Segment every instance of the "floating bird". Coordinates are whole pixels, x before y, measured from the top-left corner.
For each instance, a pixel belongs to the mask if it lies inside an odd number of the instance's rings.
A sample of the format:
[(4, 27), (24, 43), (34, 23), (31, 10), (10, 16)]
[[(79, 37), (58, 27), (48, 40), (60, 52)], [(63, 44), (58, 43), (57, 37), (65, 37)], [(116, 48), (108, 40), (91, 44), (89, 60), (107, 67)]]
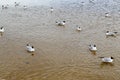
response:
[(75, 30), (80, 31), (82, 30), (81, 27), (80, 28), (77, 24), (77, 29)]
[(66, 23), (66, 21), (58, 22), (56, 20), (56, 24), (59, 26), (64, 26)]
[(9, 4), (8, 6), (8, 4), (3, 7), (6, 9), (8, 9)]
[(106, 34), (106, 36), (117, 36), (115, 35), (119, 32), (113, 32), (107, 31)]
[(89, 45), (89, 50), (92, 51), (97, 51), (96, 45)]
[(16, 7), (20, 5), (20, 1), (19, 3), (15, 2), (14, 1), (15, 7)]
[(89, 3), (94, 3), (94, 0), (89, 0)]
[(8, 9), (8, 6), (5, 6), (4, 9)]
[(118, 14), (120, 15), (120, 10), (118, 10)]
[(2, 5), (2, 9), (5, 9), (4, 6), (5, 5)]
[(8, 5), (9, 7), (8, 3), (7, 5), (2, 5), (2, 9), (8, 9)]
[(1, 27), (0, 29), (1, 37), (3, 35), (4, 31), (4, 27)]
[(29, 44), (28, 43), (26, 47), (28, 52), (34, 52), (35, 50), (34, 46), (32, 46)]
[(4, 33), (4, 27), (1, 27), (0, 29), (0, 33)]
[(105, 13), (105, 17), (110, 17), (110, 14), (109, 13)]
[(113, 59), (115, 58), (111, 57), (99, 57), (102, 58), (102, 62), (109, 63), (113, 62)]
[(81, 2), (81, 5), (84, 6), (85, 4), (85, 2)]
[(27, 10), (27, 6), (23, 5), (25, 6), (23, 6), (24, 10)]
[(51, 7), (50, 10), (51, 14), (54, 10), (53, 7)]

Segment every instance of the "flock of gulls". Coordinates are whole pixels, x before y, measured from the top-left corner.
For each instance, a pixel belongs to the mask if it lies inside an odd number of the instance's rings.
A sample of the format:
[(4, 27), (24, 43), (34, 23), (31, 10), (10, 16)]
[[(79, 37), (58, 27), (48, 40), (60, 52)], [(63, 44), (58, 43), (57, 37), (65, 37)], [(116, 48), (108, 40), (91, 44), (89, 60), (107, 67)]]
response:
[[(100, 57), (102, 61), (102, 62), (106, 63), (110, 63), (114, 61), (112, 60), (115, 59), (111, 56), (112, 57)], [(95, 44), (90, 44), (88, 47), (91, 52), (96, 52), (97, 50), (97, 48)], [(117, 37), (116, 36), (118, 32), (114, 32), (106, 31), (106, 37), (111, 36)], [(62, 22), (57, 22), (55, 23), (59, 26), (65, 26), (65, 21), (60, 21)], [(76, 30), (81, 31), (82, 30), (80, 26), (79, 28), (78, 24)], [(107, 15), (108, 15), (108, 14), (107, 13)], [(106, 18), (106, 15), (105, 16)]]
[[(5, 4), (7, 5), (2, 5), (2, 9), (8, 9), (9, 5), (10, 4)], [(14, 6), (17, 7), (20, 5), (20, 2), (14, 2)], [(25, 5), (23, 5), (24, 10), (28, 9), (27, 8), (27, 6)]]
[[(114, 58), (112, 56), (110, 57), (100, 57), (102, 61), (102, 62), (106, 63), (110, 63), (113, 62)], [(26, 45), (26, 49), (30, 54), (31, 52), (33, 56), (34, 55), (35, 49), (33, 45), (28, 44)], [(95, 44), (90, 44), (88, 47), (89, 50), (93, 52), (96, 52), (97, 50), (97, 48)], [(105, 33), (106, 37), (111, 36), (117, 37), (116, 36), (118, 32), (114, 32), (106, 31), (106, 35)], [(65, 26), (66, 22), (67, 21), (59, 21), (61, 22), (56, 21), (57, 26)], [(1, 35), (3, 35), (4, 31), (5, 31), (4, 27), (1, 27), (0, 30)], [(2, 5), (2, 9), (7, 9), (9, 5), (8, 4), (6, 5)], [(76, 30), (80, 32), (82, 30), (80, 26), (79, 28), (78, 24)], [(20, 3), (15, 2), (14, 5), (16, 7), (20, 5)], [(51, 13), (55, 10), (54, 9), (53, 7), (50, 7), (50, 11)], [(110, 14), (109, 13), (105, 13), (105, 17), (110, 17)], [(24, 6), (24, 10), (27, 9), (27, 6), (24, 5), (23, 8)], [(93, 1), (94, 0), (92, 0), (92, 1)]]

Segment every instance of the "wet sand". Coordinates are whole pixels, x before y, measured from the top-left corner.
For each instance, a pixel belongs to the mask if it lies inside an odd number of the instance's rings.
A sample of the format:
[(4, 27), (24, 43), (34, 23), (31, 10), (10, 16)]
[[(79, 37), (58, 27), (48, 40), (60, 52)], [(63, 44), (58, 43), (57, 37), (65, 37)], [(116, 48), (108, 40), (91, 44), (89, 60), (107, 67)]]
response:
[[(120, 64), (120, 47), (119, 43), (120, 37), (119, 33), (120, 27), (120, 16), (117, 12), (117, 10), (113, 10), (113, 12), (111, 12), (111, 17), (109, 18), (105, 18), (104, 16), (105, 10), (103, 10), (103, 8), (98, 7), (97, 9), (93, 7), (95, 7), (99, 5), (90, 4), (86, 5), (90, 7), (88, 7), (81, 5), (76, 8), (74, 4), (70, 5), (64, 5), (64, 3), (61, 3), (62, 6), (58, 7), (57, 8), (54, 4), (55, 9), (53, 13), (50, 12), (50, 7), (48, 6), (30, 7), (25, 11), (20, 7), (17, 8), (11, 7), (10, 8), (5, 10), (1, 10), (0, 15), (0, 26), (4, 25), (5, 29), (5, 33), (0, 38), (0, 79), (11, 80), (67, 80), (109, 80), (119, 80), (120, 78), (120, 72), (119, 68)], [(112, 56), (116, 59), (115, 60), (112, 64), (105, 64), (101, 63), (101, 59), (98, 57), (102, 57), (100, 56), (105, 56), (107, 57)], [(34, 57), (29, 53), (26, 51), (25, 47), (27, 43), (33, 44), (36, 49), (35, 53)], [(88, 45), (93, 43), (97, 45), (98, 50), (96, 54), (96, 55), (91, 53), (88, 48)], [(105, 33), (107, 30), (114, 31), (118, 31), (118, 33), (117, 37), (112, 37), (106, 38)], [(66, 24), (65, 27), (57, 26), (54, 21), (59, 21), (61, 20), (66, 20)], [(81, 32), (76, 31), (76, 25), (78, 25), (82, 28)]]

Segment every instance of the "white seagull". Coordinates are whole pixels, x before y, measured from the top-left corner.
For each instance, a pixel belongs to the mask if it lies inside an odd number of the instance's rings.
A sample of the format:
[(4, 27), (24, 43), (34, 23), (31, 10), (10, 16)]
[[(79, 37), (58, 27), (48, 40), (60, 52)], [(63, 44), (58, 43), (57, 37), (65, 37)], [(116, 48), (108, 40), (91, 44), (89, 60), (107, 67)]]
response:
[(29, 44), (28, 43), (26, 47), (28, 52), (34, 52), (35, 50), (34, 46), (32, 46)]
[(75, 30), (80, 31), (82, 30), (81, 27), (77, 26), (77, 29)]
[(110, 14), (109, 13), (105, 13), (105, 17), (110, 17)]
[(106, 36), (117, 36), (115, 35), (119, 32), (114, 32), (106, 31)]
[(8, 9), (9, 5), (8, 4), (3, 7), (6, 9)]
[(4, 9), (4, 5), (2, 5), (2, 9)]
[(0, 29), (0, 33), (4, 33), (4, 27), (1, 27)]
[(9, 7), (8, 3), (7, 5), (2, 5), (2, 9), (8, 9), (8, 5)]
[(20, 5), (20, 1), (19, 3), (15, 2), (14, 1), (15, 7), (16, 7)]
[(59, 26), (64, 26), (66, 23), (66, 21), (57, 22), (56, 20), (56, 24)]
[(97, 51), (96, 45), (89, 45), (89, 50), (92, 51)]
[(111, 57), (99, 57), (102, 58), (102, 62), (109, 63), (113, 62), (113, 59), (115, 58)]
[(27, 6), (25, 5), (23, 6), (24, 10), (27, 10)]
[(54, 10), (53, 7), (51, 7), (50, 10), (51, 14)]

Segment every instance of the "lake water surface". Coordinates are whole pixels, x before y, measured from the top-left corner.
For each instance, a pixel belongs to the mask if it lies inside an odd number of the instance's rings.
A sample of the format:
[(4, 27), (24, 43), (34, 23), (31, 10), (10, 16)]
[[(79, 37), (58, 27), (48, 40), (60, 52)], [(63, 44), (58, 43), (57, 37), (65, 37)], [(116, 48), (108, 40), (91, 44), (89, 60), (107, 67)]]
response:
[[(9, 4), (9, 8), (4, 10), (0, 9), (0, 26), (5, 26), (5, 33), (0, 38), (0, 80), (120, 80), (120, 23), (120, 0), (95, 0), (92, 2), (88, 0), (0, 0), (0, 5)], [(99, 57), (105, 57), (113, 56), (116, 59), (110, 64), (104, 64)], [(34, 46), (36, 50), (33, 56), (26, 51), (26, 44), (29, 43)], [(106, 38), (105, 34), (107, 30), (112, 31), (118, 31), (117, 37), (110, 37)], [(88, 44), (96, 44), (98, 49), (97, 53), (91, 53), (88, 48)], [(55, 21), (65, 20), (66, 24), (65, 27), (55, 25)], [(82, 28), (81, 32), (76, 31), (76, 25), (78, 25)], [(14, 8), (14, 2), (20, 2), (20, 6)], [(105, 17), (106, 12), (110, 13), (110, 17)], [(27, 10), (23, 10), (23, 5), (27, 5)], [(50, 7), (53, 7), (54, 9), (53, 13), (50, 12)]]

